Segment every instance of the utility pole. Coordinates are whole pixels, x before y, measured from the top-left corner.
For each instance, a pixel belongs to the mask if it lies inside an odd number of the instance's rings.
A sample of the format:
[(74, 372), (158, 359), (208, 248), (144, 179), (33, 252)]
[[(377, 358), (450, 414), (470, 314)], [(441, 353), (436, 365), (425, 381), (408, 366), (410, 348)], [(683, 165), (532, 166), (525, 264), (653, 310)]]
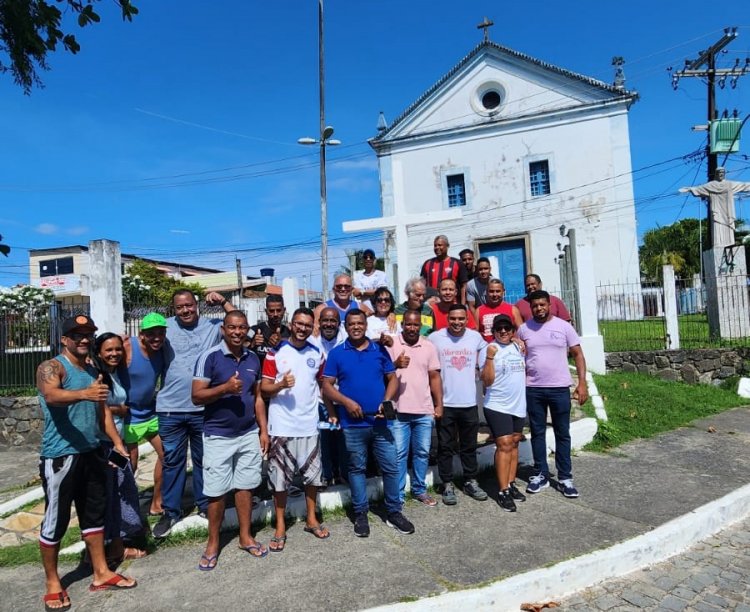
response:
[[(727, 76), (732, 76), (732, 87), (736, 86), (737, 77), (744, 75), (744, 71), (738, 72), (736, 67), (729, 69), (716, 69), (716, 56), (731, 42), (738, 36), (737, 27), (724, 28), (723, 36), (706, 50), (701, 51), (695, 60), (685, 60), (685, 65), (682, 70), (676, 71), (672, 74), (672, 87), (677, 90), (679, 79), (685, 77), (695, 77), (707, 79), (707, 118), (709, 131), (711, 122), (718, 118), (716, 107), (715, 88), (717, 75), (720, 79), (720, 83), (722, 87)], [(707, 181), (713, 180), (715, 171), (718, 166), (718, 153), (711, 153), (711, 140), (710, 135), (706, 146), (707, 168)], [(707, 237), (707, 248), (711, 248), (713, 243), (710, 230)], [(707, 208), (707, 220), (710, 228), (711, 212), (709, 202)]]
[(241, 262), (240, 258), (236, 257), (235, 260), (236, 265), (237, 281), (239, 294), (238, 299), (238, 303), (241, 303), (243, 296), (243, 282), (242, 277)]

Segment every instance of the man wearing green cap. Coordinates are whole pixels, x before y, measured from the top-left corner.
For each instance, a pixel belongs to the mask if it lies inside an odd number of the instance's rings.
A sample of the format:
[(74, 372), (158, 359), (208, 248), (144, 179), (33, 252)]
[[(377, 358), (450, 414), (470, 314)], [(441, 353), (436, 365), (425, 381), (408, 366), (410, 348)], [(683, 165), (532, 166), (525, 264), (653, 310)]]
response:
[(167, 322), (164, 316), (155, 312), (146, 315), (141, 322), (139, 336), (130, 338), (125, 344), (127, 369), (121, 379), (128, 393), (128, 412), (125, 418), (124, 439), (130, 454), (133, 471), (137, 469), (139, 455), (138, 446), (141, 441), (148, 440), (158, 455), (158, 460), (154, 468), (154, 490), (149, 512), (150, 516), (163, 514), (161, 489), (162, 475), (163, 445), (158, 433), (158, 420), (155, 403), (156, 391), (165, 370), (164, 345), (166, 336)]

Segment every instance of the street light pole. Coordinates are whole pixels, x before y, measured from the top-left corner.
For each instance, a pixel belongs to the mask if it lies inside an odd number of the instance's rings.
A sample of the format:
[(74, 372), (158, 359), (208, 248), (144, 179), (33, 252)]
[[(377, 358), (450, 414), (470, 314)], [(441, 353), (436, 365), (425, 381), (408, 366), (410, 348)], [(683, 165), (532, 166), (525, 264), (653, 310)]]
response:
[(320, 123), (319, 127), (320, 159), (320, 189), (321, 211), (321, 254), (322, 290), (324, 299), (328, 299), (328, 241), (327, 206), (326, 159), (325, 116), (325, 93), (324, 48), (324, 33), (323, 0), (318, 0), (319, 50), (319, 103)]
[(328, 296), (329, 289), (328, 280), (328, 239), (326, 161), (326, 146), (331, 145), (340, 145), (341, 141), (330, 138), (334, 132), (333, 127), (325, 125), (325, 101), (324, 44), (323, 0), (318, 0), (319, 48), (319, 98), (320, 116), (319, 135), (318, 139), (307, 137), (299, 138), (297, 143), (307, 145), (318, 144), (320, 148), (320, 198), (321, 220), (321, 257), (322, 291), (325, 300)]

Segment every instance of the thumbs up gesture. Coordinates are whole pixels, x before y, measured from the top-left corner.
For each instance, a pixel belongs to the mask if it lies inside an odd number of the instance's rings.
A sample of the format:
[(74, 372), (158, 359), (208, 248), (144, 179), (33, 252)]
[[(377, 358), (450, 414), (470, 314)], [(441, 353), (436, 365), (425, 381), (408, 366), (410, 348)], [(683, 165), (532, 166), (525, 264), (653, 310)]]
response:
[(497, 345), (493, 343), (488, 346), (487, 351), (487, 359), (494, 359), (498, 351), (498, 349)]
[(286, 371), (288, 372), (284, 373), (280, 381), (279, 381), (282, 389), (290, 388), (294, 386), (295, 382), (295, 378), (291, 371)]
[(278, 326), (271, 335), (269, 339), (269, 345), (272, 347), (277, 347), (281, 341), (281, 330)]
[(243, 384), (239, 376), (238, 370), (225, 384), (226, 384), (227, 393), (236, 395), (242, 393)]
[(96, 380), (92, 382), (90, 386), (86, 388), (84, 394), (86, 400), (93, 401), (105, 401), (109, 393), (109, 388), (103, 381), (103, 375), (99, 374)]
[(397, 358), (394, 362), (394, 365), (398, 368), (407, 368), (410, 362), (410, 357), (406, 355), (405, 350), (402, 350), (401, 354)]

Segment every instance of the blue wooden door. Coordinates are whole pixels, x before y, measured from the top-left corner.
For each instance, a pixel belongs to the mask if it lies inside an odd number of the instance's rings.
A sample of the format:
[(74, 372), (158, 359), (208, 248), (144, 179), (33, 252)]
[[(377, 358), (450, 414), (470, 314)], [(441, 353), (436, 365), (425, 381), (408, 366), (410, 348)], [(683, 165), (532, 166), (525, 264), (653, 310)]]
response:
[(525, 295), (524, 281), (526, 273), (526, 264), (525, 241), (521, 239), (491, 243), (480, 244), (480, 255), (486, 257), (496, 256), (499, 266), (499, 270), (492, 269), (492, 276), (502, 279), (505, 285), (506, 292), (505, 301), (513, 303)]

